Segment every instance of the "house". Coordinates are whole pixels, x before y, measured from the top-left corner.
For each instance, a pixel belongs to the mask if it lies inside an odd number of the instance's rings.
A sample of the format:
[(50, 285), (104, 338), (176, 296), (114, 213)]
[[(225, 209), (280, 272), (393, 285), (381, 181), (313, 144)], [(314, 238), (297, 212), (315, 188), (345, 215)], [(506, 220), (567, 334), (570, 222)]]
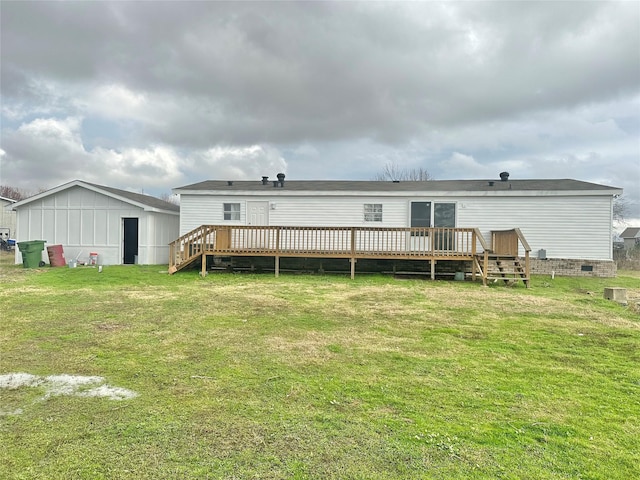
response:
[(16, 233), (16, 213), (11, 209), (12, 205), (16, 203), (16, 200), (0, 196), (0, 235), (2, 239), (7, 240), (10, 238), (14, 238)]
[(628, 227), (619, 235), (623, 239), (624, 245), (624, 249), (629, 250), (634, 248), (640, 244), (640, 227)]
[[(313, 227), (370, 229), (369, 237), (375, 229), (414, 229), (418, 228), (457, 229), (449, 231), (440, 231), (439, 235), (458, 235), (460, 230), (472, 230), (477, 245), (468, 248), (468, 255), (494, 249), (497, 233), (517, 229), (523, 240), (516, 247), (518, 256), (532, 253), (531, 272), (536, 273), (615, 276), (615, 266), (612, 259), (612, 208), (614, 197), (622, 193), (622, 189), (571, 179), (511, 179), (506, 171), (496, 180), (439, 180), (421, 182), (407, 181), (285, 181), (285, 174), (279, 174), (276, 181), (263, 177), (254, 181), (206, 181), (176, 188), (172, 191), (180, 196), (180, 235), (185, 238), (203, 225), (237, 228), (244, 226)], [(403, 255), (409, 258), (412, 250), (429, 248), (435, 253), (436, 243), (420, 248), (416, 243), (416, 231), (410, 231), (406, 241), (414, 246), (402, 244)], [(437, 248), (440, 252), (456, 250), (450, 240), (447, 248)], [(431, 253), (431, 261), (448, 259), (446, 255), (435, 256)], [(247, 255), (251, 252), (231, 249), (227, 252)], [(173, 246), (178, 254), (185, 248), (182, 244)], [(271, 246), (272, 250), (278, 253), (280, 247)], [(431, 233), (425, 230), (422, 235), (426, 237)]]
[[(11, 206), (16, 213), (17, 241), (44, 240), (50, 245), (62, 245), (66, 259), (75, 258), (81, 261), (88, 259), (91, 253), (97, 253), (100, 265), (127, 264), (164, 264), (168, 262), (169, 242), (177, 237), (179, 230), (179, 206), (154, 197), (82, 181), (75, 180), (15, 203)], [(16, 248), (16, 263), (22, 263), (20, 251)], [(42, 260), (48, 260), (45, 252)]]

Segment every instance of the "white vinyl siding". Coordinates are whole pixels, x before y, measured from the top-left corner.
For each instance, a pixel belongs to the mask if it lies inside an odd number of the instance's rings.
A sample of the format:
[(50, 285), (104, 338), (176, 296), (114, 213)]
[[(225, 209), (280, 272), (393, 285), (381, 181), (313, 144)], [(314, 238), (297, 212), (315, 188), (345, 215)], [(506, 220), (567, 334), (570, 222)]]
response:
[(383, 222), (376, 222), (375, 226), (402, 227), (407, 225), (407, 201), (402, 198), (386, 198), (382, 201), (376, 197), (333, 197), (329, 198), (316, 196), (302, 197), (277, 197), (225, 196), (217, 197), (202, 195), (189, 195), (181, 194), (180, 235), (184, 234), (202, 225), (219, 225), (225, 223), (222, 205), (226, 203), (240, 202), (240, 224), (246, 224), (246, 201), (266, 200), (270, 202), (269, 225), (291, 226), (371, 226), (371, 222), (364, 222), (363, 203), (382, 203), (384, 212)]
[(612, 198), (603, 196), (556, 196), (552, 197), (478, 198), (466, 198), (458, 205), (458, 226), (478, 227), (485, 238), (490, 241), (490, 230), (505, 230), (519, 227), (532, 249), (531, 255), (537, 255), (539, 249), (545, 249), (548, 258), (608, 260), (612, 259)]
[(202, 225), (220, 225), (225, 223), (223, 203), (241, 203), (240, 217), (241, 223), (243, 223), (245, 214), (244, 199), (237, 198), (222, 197), (218, 198), (210, 196), (193, 195), (181, 195), (180, 200), (180, 236)]
[[(223, 224), (222, 203), (237, 202), (241, 203), (240, 224), (245, 224), (246, 201), (264, 200), (270, 203), (269, 224), (280, 226), (342, 226), (409, 227), (411, 220), (410, 206), (412, 201), (455, 204), (455, 227), (478, 228), (489, 243), (491, 231), (520, 228), (532, 249), (531, 255), (537, 255), (538, 249), (545, 249), (549, 258), (612, 260), (612, 221), (611, 217), (612, 197), (605, 195), (532, 195), (520, 196), (512, 195), (472, 196), (468, 194), (457, 196), (453, 192), (448, 195), (421, 196), (409, 194), (378, 196), (353, 192), (353, 194), (323, 196), (320, 191), (306, 194), (260, 196), (244, 195), (181, 195), (180, 233), (184, 234), (203, 224)], [(364, 222), (363, 204), (382, 204), (384, 213), (382, 222)]]

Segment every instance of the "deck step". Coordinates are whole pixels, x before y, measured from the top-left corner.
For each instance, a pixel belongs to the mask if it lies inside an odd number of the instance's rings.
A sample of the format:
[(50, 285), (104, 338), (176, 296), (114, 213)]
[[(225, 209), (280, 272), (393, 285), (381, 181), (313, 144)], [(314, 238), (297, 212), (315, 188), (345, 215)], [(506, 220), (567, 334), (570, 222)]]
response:
[(491, 275), (491, 274), (487, 276), (487, 279), (491, 279), (506, 280), (510, 279), (521, 280), (525, 280), (529, 278), (525, 276), (524, 277), (524, 272), (523, 274), (516, 277), (515, 276), (511, 276)]

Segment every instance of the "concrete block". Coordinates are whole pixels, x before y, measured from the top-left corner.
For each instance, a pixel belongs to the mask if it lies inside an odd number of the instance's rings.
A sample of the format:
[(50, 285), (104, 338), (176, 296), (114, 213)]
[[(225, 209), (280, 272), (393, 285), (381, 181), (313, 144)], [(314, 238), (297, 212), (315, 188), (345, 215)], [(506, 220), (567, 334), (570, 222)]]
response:
[(617, 287), (604, 287), (604, 298), (606, 299), (615, 301), (622, 304), (627, 304), (627, 292), (625, 288)]

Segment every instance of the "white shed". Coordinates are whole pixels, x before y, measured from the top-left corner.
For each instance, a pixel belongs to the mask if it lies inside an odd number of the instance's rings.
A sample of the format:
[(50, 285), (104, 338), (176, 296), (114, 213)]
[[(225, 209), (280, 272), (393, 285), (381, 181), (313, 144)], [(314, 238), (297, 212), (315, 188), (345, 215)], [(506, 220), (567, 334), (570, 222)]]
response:
[(15, 200), (0, 196), (0, 234), (4, 240), (8, 240), (10, 238), (15, 238), (16, 232), (16, 215), (11, 206), (17, 202)]
[[(62, 245), (66, 259), (88, 260), (91, 253), (98, 254), (99, 263), (104, 265), (127, 264), (166, 264), (168, 260), (168, 245), (179, 233), (179, 206), (150, 196), (76, 180), (12, 204), (16, 214), (17, 241), (45, 240), (47, 245)], [(21, 253), (16, 247), (16, 263), (22, 263)], [(45, 248), (43, 260), (48, 261)]]

